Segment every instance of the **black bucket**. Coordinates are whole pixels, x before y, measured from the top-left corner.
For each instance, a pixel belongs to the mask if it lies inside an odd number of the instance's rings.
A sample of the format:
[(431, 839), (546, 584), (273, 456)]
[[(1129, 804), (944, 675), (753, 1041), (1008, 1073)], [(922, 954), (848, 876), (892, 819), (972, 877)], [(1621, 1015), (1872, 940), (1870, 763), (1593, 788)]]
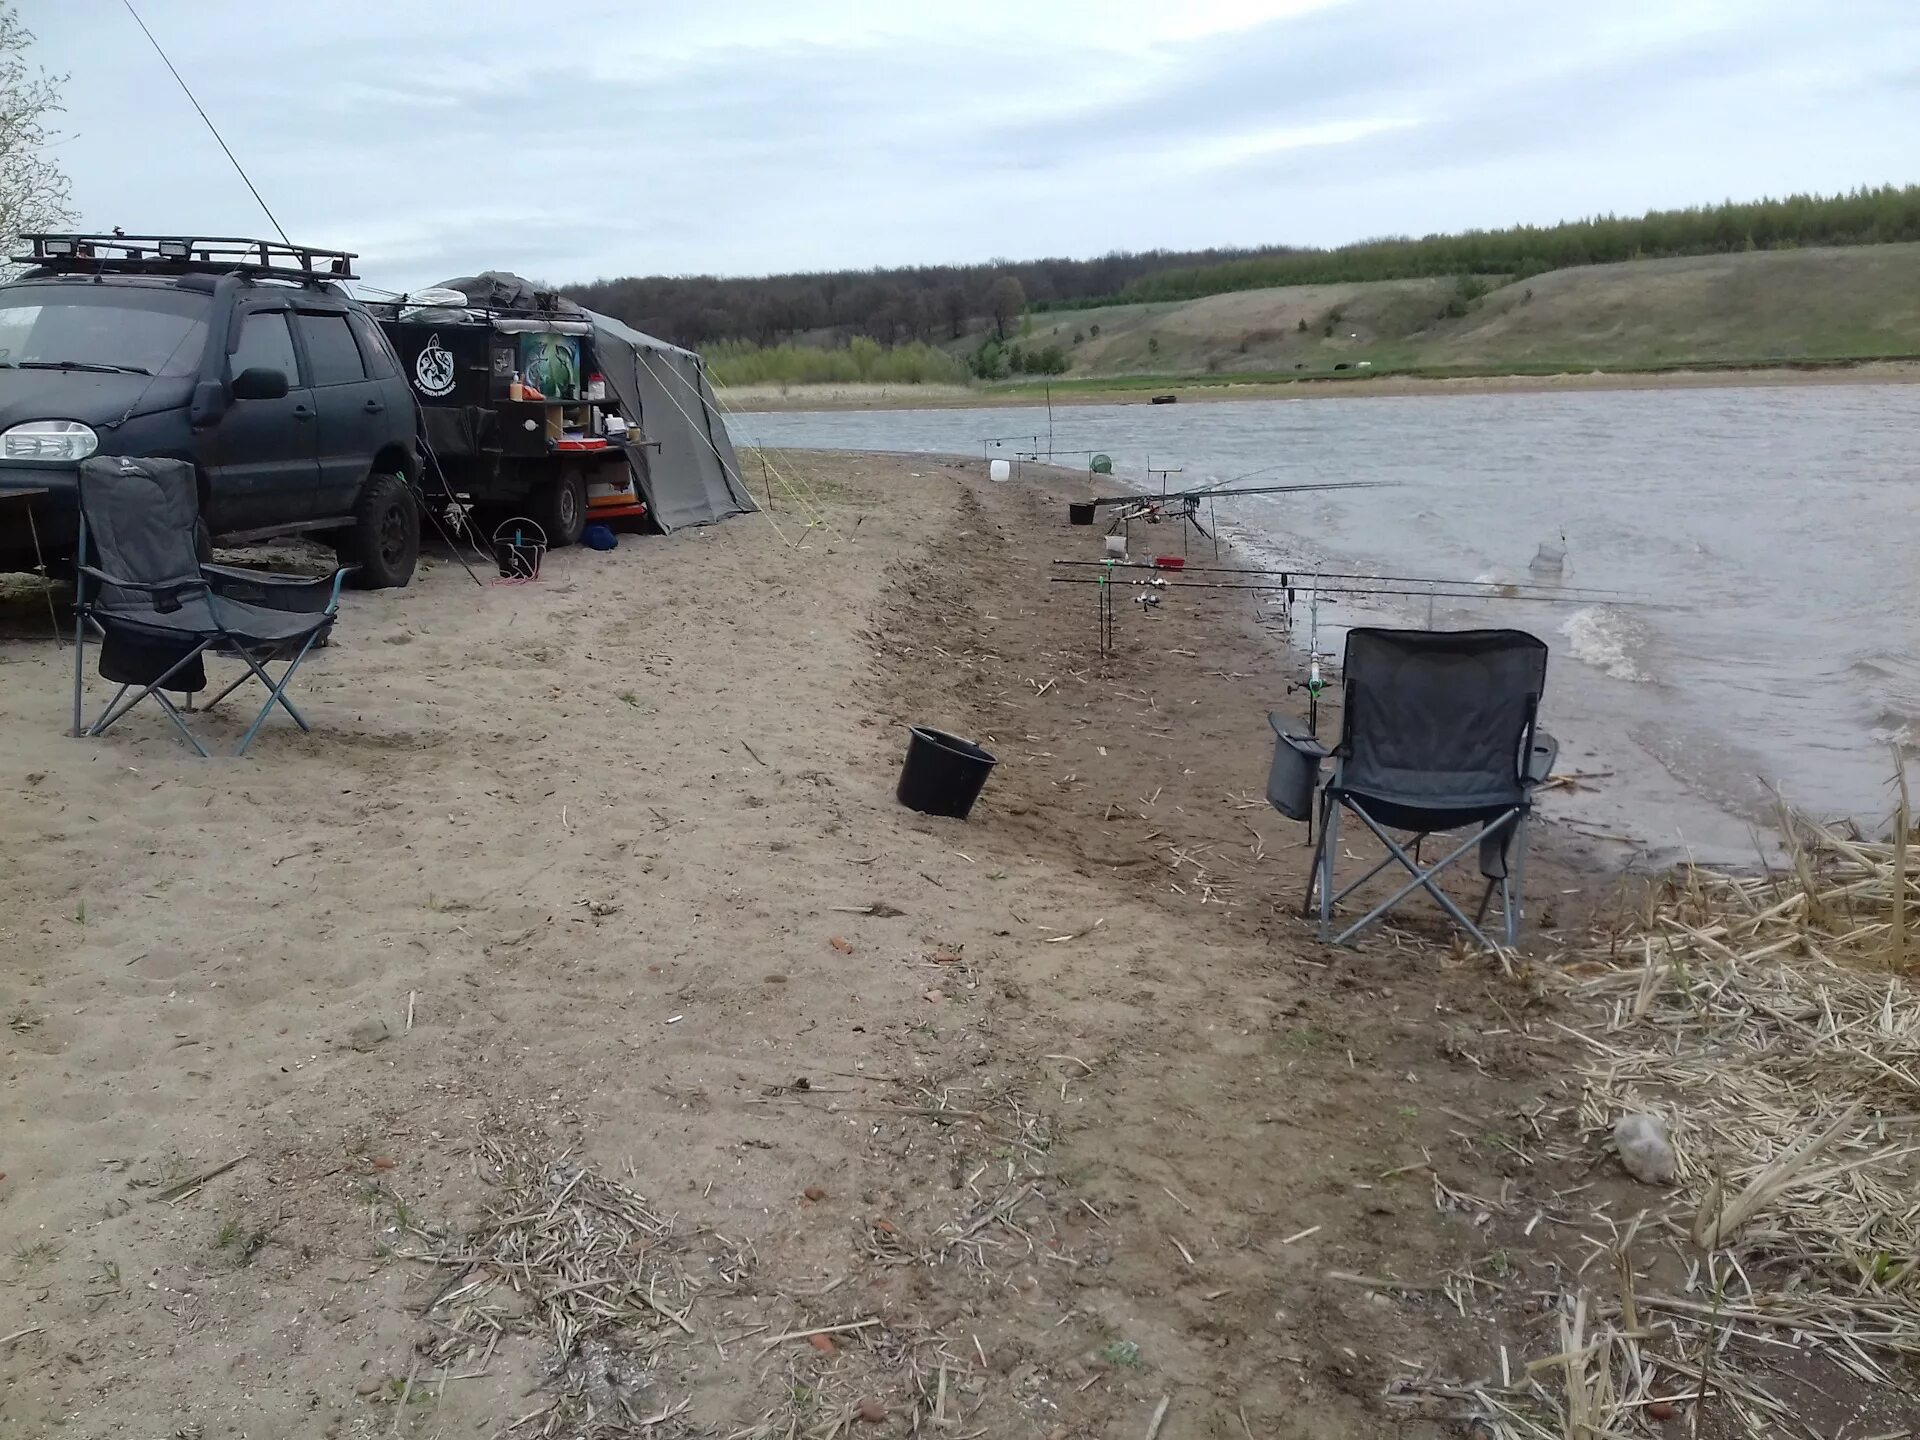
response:
[(968, 740), (931, 728), (911, 726), (907, 754), (896, 793), (900, 803), (919, 812), (965, 820), (981, 792), (997, 759)]
[(1096, 507), (1092, 502), (1069, 502), (1069, 523), (1074, 526), (1090, 526), (1094, 524)]

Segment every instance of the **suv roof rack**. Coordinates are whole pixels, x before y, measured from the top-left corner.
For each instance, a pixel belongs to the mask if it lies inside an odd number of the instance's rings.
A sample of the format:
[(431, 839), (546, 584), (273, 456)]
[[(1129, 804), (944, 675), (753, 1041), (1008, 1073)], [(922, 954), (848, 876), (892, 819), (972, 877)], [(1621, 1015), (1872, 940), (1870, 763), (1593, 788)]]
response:
[(146, 236), (125, 235), (116, 231), (110, 234), (34, 233), (20, 236), (32, 245), (32, 254), (12, 257), (15, 262), (60, 272), (170, 275), (185, 273), (225, 274), (235, 272), (314, 284), (356, 279), (351, 266), (356, 253), (240, 237)]

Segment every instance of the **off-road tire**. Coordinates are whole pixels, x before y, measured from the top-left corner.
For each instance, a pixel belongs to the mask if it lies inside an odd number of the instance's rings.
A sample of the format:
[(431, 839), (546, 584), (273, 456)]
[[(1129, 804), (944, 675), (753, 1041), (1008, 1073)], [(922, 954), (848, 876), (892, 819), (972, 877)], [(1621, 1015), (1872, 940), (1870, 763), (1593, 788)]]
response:
[(355, 506), (353, 528), (337, 537), (336, 550), (342, 563), (359, 567), (348, 579), (356, 589), (404, 588), (411, 578), (419, 555), (421, 520), (418, 504), (404, 475), (375, 472), (363, 486)]
[(549, 548), (561, 548), (576, 544), (583, 534), (587, 521), (587, 489), (584, 476), (578, 467), (570, 467), (561, 471), (554, 481), (538, 488), (527, 497), (527, 513), (545, 532)]

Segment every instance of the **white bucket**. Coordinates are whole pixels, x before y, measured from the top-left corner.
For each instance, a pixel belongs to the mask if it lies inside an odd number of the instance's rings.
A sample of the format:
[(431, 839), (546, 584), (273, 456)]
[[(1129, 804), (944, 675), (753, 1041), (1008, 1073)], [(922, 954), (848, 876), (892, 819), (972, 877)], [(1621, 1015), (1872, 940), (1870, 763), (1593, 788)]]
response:
[(994, 459), (990, 461), (989, 472), (990, 481), (998, 482), (1005, 482), (1011, 479), (1011, 466), (1009, 461), (1005, 459)]
[(1119, 535), (1109, 535), (1104, 538), (1106, 556), (1117, 558), (1125, 558), (1126, 552), (1126, 537)]

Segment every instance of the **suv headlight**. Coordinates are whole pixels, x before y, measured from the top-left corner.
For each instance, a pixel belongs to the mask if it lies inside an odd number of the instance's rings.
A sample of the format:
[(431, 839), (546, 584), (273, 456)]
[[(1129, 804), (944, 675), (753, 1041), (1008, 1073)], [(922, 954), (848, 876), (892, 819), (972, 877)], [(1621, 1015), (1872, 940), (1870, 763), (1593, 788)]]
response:
[(97, 449), (97, 437), (93, 429), (83, 423), (67, 420), (41, 420), (15, 425), (0, 435), (0, 458), (11, 461), (41, 461), (75, 463), (93, 455)]

